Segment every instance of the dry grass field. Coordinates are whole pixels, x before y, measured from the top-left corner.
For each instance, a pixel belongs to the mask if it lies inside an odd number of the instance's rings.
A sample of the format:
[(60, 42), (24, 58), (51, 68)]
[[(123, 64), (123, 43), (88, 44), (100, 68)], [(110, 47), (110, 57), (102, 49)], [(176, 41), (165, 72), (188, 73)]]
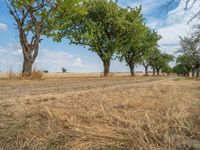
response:
[(98, 77), (98, 75), (86, 75), (73, 77), (69, 75), (48, 75), (42, 80), (9, 80), (4, 77), (0, 79), (0, 150), (98, 150), (131, 150), (135, 149), (156, 150), (172, 150), (176, 149), (181, 150), (188, 149), (200, 150), (200, 81), (174, 77), (149, 77), (137, 76), (133, 78), (117, 76), (111, 77), (107, 79)]

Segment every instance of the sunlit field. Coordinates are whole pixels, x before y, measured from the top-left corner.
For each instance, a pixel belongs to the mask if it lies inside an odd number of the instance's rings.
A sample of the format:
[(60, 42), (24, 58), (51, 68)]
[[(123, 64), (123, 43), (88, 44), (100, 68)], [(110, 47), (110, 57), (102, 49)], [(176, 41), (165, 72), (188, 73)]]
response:
[(0, 0), (0, 150), (200, 150), (200, 8), (200, 0), (20, 0)]
[(0, 150), (19, 150), (23, 149), (32, 150), (54, 150), (87, 150), (91, 149), (100, 150), (124, 150), (141, 149), (150, 150), (161, 149), (165, 150), (172, 149), (200, 149), (200, 80), (186, 78), (167, 76), (145, 77), (141, 75), (137, 75), (131, 78), (126, 74), (115, 74), (107, 78), (98, 77), (101, 74), (45, 74), (42, 80), (32, 80), (6, 79), (7, 75), (0, 74)]

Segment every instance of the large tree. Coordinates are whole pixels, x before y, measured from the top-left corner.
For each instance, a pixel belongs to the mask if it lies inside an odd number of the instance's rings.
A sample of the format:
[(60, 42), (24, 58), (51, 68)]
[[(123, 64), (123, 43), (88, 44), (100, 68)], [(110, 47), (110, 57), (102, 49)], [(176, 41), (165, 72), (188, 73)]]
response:
[(158, 42), (161, 38), (161, 36), (157, 34), (157, 32), (149, 30), (148, 30), (147, 34), (145, 39), (147, 39), (143, 42), (144, 46), (144, 50), (145, 48), (144, 55), (142, 57), (142, 65), (144, 66), (145, 70), (145, 74), (147, 77), (148, 73), (148, 69), (151, 65), (154, 60), (157, 59), (159, 53), (158, 46)]
[(134, 71), (135, 65), (141, 62), (145, 49), (145, 45), (147, 42), (148, 38), (148, 34), (145, 34), (148, 32), (148, 28), (144, 25), (144, 22), (143, 17), (141, 13), (141, 7), (139, 8), (130, 8), (124, 9), (124, 11), (125, 21), (123, 26), (125, 27), (123, 31), (122, 29), (122, 33), (126, 33), (125, 37), (124, 35), (123, 37), (119, 43), (118, 51), (117, 52), (119, 61), (125, 61), (126, 63), (129, 67), (131, 76), (134, 76)]
[(18, 29), (20, 42), (22, 48), (24, 61), (23, 63), (23, 67), (22, 74), (25, 76), (30, 76), (32, 71), (32, 66), (38, 54), (39, 49), (39, 45), (41, 41), (41, 36), (46, 29), (46, 23), (48, 18), (48, 14), (51, 9), (52, 6), (48, 0), (29, 0), (25, 1), (13, 0), (4, 0), (7, 4), (10, 13), (14, 19), (16, 23), (17, 29)]
[(55, 15), (61, 8), (61, 6), (65, 6), (65, 13), (61, 14), (67, 16), (66, 14), (70, 15), (74, 14), (70, 12), (72, 11), (79, 2), (79, 0), (28, 0), (24, 1), (18, 0), (5, 0), (6, 3), (10, 13), (13, 18), (14, 18), (19, 34), (20, 43), (22, 48), (24, 61), (23, 62), (23, 67), (22, 72), (23, 76), (30, 76), (32, 71), (32, 66), (35, 61), (39, 51), (39, 46), (42, 39), (42, 35), (48, 35), (52, 32), (50, 32), (53, 28), (52, 29), (53, 24), (55, 26), (59, 18), (56, 18)]
[(104, 0), (90, 0), (81, 2), (81, 7), (84, 11), (82, 13), (78, 13), (74, 15), (71, 22), (66, 24), (65, 21), (69, 19), (64, 17), (59, 20), (60, 24), (57, 28), (56, 32), (54, 32), (53, 36), (55, 40), (59, 41), (63, 38), (67, 38), (70, 39), (71, 43), (79, 45), (86, 47), (93, 52), (94, 52), (99, 56), (103, 63), (104, 69), (104, 76), (108, 76), (109, 72), (110, 64), (113, 55), (116, 51), (119, 39), (122, 35), (119, 34), (122, 28), (123, 18), (123, 13), (122, 9), (118, 6), (116, 2)]

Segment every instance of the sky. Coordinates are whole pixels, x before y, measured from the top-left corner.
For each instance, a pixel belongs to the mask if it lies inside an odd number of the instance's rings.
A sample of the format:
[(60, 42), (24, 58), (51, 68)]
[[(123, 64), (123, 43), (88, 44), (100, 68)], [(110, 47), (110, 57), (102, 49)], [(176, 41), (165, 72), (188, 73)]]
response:
[[(185, 7), (185, 0), (181, 0), (180, 3), (175, 3), (168, 9), (161, 7), (167, 2), (164, 0), (119, 0), (118, 4), (122, 7), (131, 7), (142, 6), (142, 12), (144, 16), (146, 24), (152, 29), (156, 30), (163, 38), (159, 41), (160, 49), (164, 52), (175, 55), (175, 53), (179, 47), (179, 36), (183, 37), (189, 35), (191, 31), (193, 23), (188, 24), (188, 21), (191, 16), (191, 14), (198, 10), (200, 5), (196, 5), (192, 11), (187, 15), (184, 9)], [(48, 38), (43, 37), (40, 47), (38, 56), (34, 64), (34, 68), (38, 70), (48, 70), (51, 72), (61, 72), (62, 67), (66, 68), (70, 72), (100, 72), (104, 69), (101, 61), (98, 56), (94, 53), (81, 46), (73, 45), (69, 45), (69, 40), (65, 39), (61, 42), (57, 43)], [(22, 68), (23, 59), (21, 47), (19, 43), (18, 32), (14, 23), (15, 23), (13, 19), (10, 15), (6, 6), (4, 0), (0, 0), (0, 71), (5, 72), (12, 70), (16, 72), (20, 72)], [(112, 60), (111, 65), (110, 72), (128, 72), (129, 70), (125, 63), (121, 63), (116, 60)], [(139, 71), (143, 70), (142, 66), (139, 66), (135, 69)]]

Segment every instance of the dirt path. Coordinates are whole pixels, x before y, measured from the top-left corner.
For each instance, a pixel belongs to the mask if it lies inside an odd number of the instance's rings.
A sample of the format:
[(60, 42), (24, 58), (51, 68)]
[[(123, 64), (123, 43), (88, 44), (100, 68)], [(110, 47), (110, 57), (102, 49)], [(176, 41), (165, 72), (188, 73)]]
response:
[(97, 78), (74, 78), (52, 79), (48, 79), (40, 81), (8, 81), (3, 83), (2, 84), (0, 80), (0, 100), (3, 100), (13, 98), (18, 98), (26, 96), (37, 96), (47, 94), (62, 94), (70, 92), (76, 92), (92, 90), (108, 88), (119, 86), (119, 87), (130, 86), (132, 85), (145, 83), (158, 81), (161, 80), (166, 80), (166, 78), (161, 78), (163, 77), (157, 78), (158, 77), (144, 78), (139, 77), (135, 78), (131, 78), (125, 77), (127, 78), (113, 78), (109, 79)]

